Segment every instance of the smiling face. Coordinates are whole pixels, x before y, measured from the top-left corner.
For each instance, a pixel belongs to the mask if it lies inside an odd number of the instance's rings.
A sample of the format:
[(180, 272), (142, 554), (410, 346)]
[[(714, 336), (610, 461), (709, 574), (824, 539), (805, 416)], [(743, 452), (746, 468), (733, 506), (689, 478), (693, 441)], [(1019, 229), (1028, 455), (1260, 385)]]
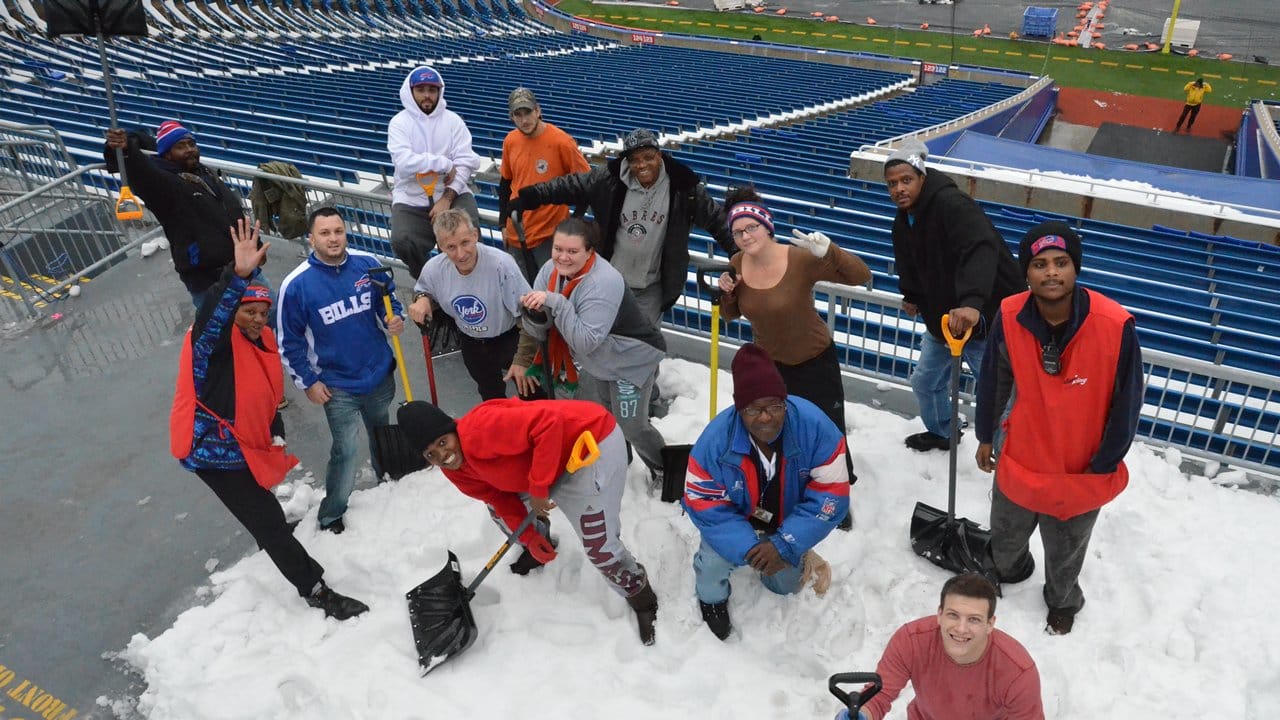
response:
[(261, 337), (262, 331), (268, 320), (270, 309), (270, 303), (264, 302), (242, 302), (238, 308), (234, 318), (234, 324), (241, 330), (248, 339), (255, 341)]
[(198, 167), (200, 160), (200, 151), (194, 139), (188, 136), (174, 144), (163, 156), (186, 172), (194, 172)]
[(750, 435), (761, 445), (767, 445), (777, 439), (781, 431), (786, 418), (785, 398), (775, 397), (764, 397), (754, 401), (741, 411), (741, 415)]
[(919, 198), (924, 178), (913, 166), (905, 162), (899, 162), (889, 167), (885, 172), (885, 179), (888, 192), (892, 200), (899, 209), (910, 210), (914, 208)]
[(347, 242), (345, 232), (345, 226), (340, 216), (336, 215), (316, 216), (311, 228), (310, 243), (318, 259), (328, 264), (335, 265), (340, 263), (346, 258)]
[(767, 228), (756, 219), (751, 217), (739, 217), (731, 224), (731, 234), (737, 246), (745, 253), (750, 256), (754, 256), (774, 241)]
[(938, 619), (944, 650), (953, 661), (964, 666), (982, 659), (995, 626), (995, 616), (990, 614), (990, 605), (987, 599), (969, 597), (957, 594), (947, 594), (938, 613)]
[(552, 259), (557, 271), (563, 275), (570, 277), (576, 276), (582, 269), (594, 251), (587, 248), (585, 238), (580, 235), (572, 235), (558, 230), (553, 237)]
[(1032, 259), (1028, 266), (1026, 277), (1032, 295), (1041, 302), (1054, 303), (1070, 297), (1073, 293), (1076, 279), (1076, 271), (1070, 255), (1063, 250), (1052, 248), (1041, 252)]
[(411, 91), (414, 102), (424, 114), (430, 115), (436, 108), (442, 93), (442, 89), (440, 86), (424, 84), (411, 87)]
[(657, 148), (647, 147), (632, 151), (627, 157), (631, 174), (644, 187), (648, 188), (656, 182), (662, 168), (662, 154)]
[(440, 238), (438, 244), (439, 250), (447, 256), (461, 275), (468, 275), (475, 269), (478, 256), (478, 231), (468, 225), (460, 225), (455, 231)]
[(464, 458), (459, 437), (454, 431), (441, 436), (429, 445), (423, 452), (424, 458), (433, 465), (448, 470), (458, 470), (464, 462)]

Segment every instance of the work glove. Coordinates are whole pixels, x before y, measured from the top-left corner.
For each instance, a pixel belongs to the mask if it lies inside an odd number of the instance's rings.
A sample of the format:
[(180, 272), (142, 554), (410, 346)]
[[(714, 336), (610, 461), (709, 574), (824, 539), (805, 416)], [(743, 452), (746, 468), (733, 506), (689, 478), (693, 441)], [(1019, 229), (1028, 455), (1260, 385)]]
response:
[[(836, 715), (834, 720), (850, 720), (849, 710), (843, 709)], [(868, 720), (866, 715), (859, 710), (857, 717), (857, 720)]]
[(808, 249), (816, 258), (823, 258), (827, 253), (832, 240), (823, 233), (818, 231), (809, 233), (805, 233), (797, 229), (792, 229), (792, 244), (801, 248)]
[(545, 565), (556, 558), (557, 554), (555, 549), (547, 538), (539, 534), (536, 538), (525, 545), (526, 549), (536, 560)]
[(810, 549), (803, 554), (802, 561), (802, 586), (807, 585), (812, 581), (815, 593), (819, 596), (823, 596), (830, 587), (832, 579), (830, 564), (814, 550)]

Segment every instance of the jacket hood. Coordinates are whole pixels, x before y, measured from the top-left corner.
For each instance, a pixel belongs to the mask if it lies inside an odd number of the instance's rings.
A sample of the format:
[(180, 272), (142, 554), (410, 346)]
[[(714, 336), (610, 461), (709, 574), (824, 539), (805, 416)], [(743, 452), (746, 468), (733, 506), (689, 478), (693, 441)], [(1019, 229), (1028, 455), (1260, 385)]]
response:
[[(669, 178), (673, 188), (682, 192), (698, 186), (700, 178), (692, 169), (676, 160), (664, 151), (662, 155), (664, 172)], [(625, 157), (617, 156), (607, 161), (607, 168), (610, 174), (621, 181), (626, 182), (622, 174)]]
[[(446, 87), (442, 75), (431, 66), (418, 66), (409, 71), (402, 82), (399, 94), (403, 108), (416, 118), (436, 118), (443, 114), (447, 106), (444, 95)], [(442, 82), (440, 99), (434, 111), (429, 115), (423, 113), (413, 98), (409, 82), (410, 77), (420, 69), (429, 69), (435, 71), (440, 77)]]
[(914, 210), (916, 216), (922, 215), (934, 198), (939, 192), (948, 187), (956, 188), (957, 186), (954, 180), (947, 175), (939, 171), (931, 169), (926, 173), (924, 182)]

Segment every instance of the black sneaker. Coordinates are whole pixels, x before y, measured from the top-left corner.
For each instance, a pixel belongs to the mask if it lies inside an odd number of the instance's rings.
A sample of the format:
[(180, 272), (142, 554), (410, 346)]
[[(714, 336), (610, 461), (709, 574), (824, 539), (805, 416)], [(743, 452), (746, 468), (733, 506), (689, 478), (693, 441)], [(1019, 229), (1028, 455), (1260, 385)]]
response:
[(848, 532), (852, 530), (853, 525), (852, 520), (852, 512), (849, 511), (837, 526), (837, 529)]
[(727, 639), (732, 629), (731, 621), (726, 600), (719, 603), (710, 604), (699, 601), (702, 616), (704, 621), (716, 637), (722, 641)]
[[(948, 438), (927, 431), (908, 436), (905, 440), (905, 445), (911, 449), (920, 452), (926, 452), (936, 450), (950, 450), (950, 442)], [(959, 437), (963, 437), (963, 432), (961, 432)]]
[(1045, 632), (1050, 635), (1063, 635), (1068, 634), (1072, 631), (1076, 614), (1083, 608), (1084, 604), (1083, 598), (1080, 608), (1074, 609), (1050, 609), (1047, 615), (1046, 621)]
[(342, 621), (362, 614), (369, 609), (367, 605), (360, 601), (343, 595), (333, 590), (322, 581), (321, 581), (311, 595), (306, 598), (307, 604), (312, 607), (322, 609), (326, 616)]
[(536, 559), (527, 549), (523, 549), (521, 555), (509, 567), (512, 573), (523, 576), (525, 576), (531, 571), (543, 566), (544, 563)]
[(339, 518), (328, 525), (320, 524), (320, 530), (331, 532), (336, 535), (341, 534), (345, 531), (345, 525), (342, 518)]

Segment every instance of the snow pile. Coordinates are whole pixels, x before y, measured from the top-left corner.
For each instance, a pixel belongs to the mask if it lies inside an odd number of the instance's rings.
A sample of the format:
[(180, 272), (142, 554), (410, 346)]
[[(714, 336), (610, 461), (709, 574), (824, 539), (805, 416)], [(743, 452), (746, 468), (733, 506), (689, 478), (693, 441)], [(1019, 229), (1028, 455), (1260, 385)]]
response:
[[(623, 508), (626, 542), (648, 569), (661, 602), (656, 646), (640, 645), (631, 612), (590, 567), (561, 515), (553, 514), (553, 530), (562, 540), (559, 559), (523, 579), (498, 566), (471, 602), (481, 634), (473, 648), (420, 678), (403, 594), (442, 568), (447, 548), (459, 554), (464, 581), (473, 578), (502, 540), (480, 504), (463, 497), (434, 469), (353, 494), (343, 536), (317, 532), (314, 519), (320, 493), (301, 481), (282, 493), (291, 514), (307, 513), (295, 533), (324, 566), (331, 586), (366, 601), (373, 609), (361, 618), (341, 624), (304, 605), (261, 551), (213, 575), (210, 603), (190, 609), (156, 639), (136, 635), (122, 655), (144, 675), (147, 687), (138, 706), (152, 718), (492, 718), (830, 718), (838, 707), (825, 688), (832, 672), (873, 669), (889, 636), (903, 622), (933, 612), (946, 573), (914, 555), (908, 545), (908, 523), (916, 500), (945, 508), (947, 455), (911, 453), (900, 442), (919, 423), (861, 405), (849, 405), (850, 440), (860, 481), (853, 491), (854, 531), (833, 533), (819, 548), (833, 568), (834, 588), (825, 596), (776, 597), (762, 588), (747, 569), (736, 572), (730, 605), (736, 632), (722, 644), (700, 623), (690, 565), (697, 534), (677, 506), (660, 503), (649, 493), (638, 461), (632, 471)], [(1040, 665), (1047, 718), (1158, 720), (1173, 717), (1280, 718), (1280, 631), (1274, 622), (1280, 579), (1270, 555), (1280, 544), (1280, 504), (1273, 498), (1221, 487), (1202, 477), (1183, 477), (1164, 452), (1138, 445), (1130, 454), (1131, 487), (1102, 512), (1081, 581), (1089, 601), (1070, 636), (1045, 636), (1040, 566), (1030, 581), (1006, 588), (996, 624), (1022, 641)], [(669, 416), (655, 423), (671, 442), (691, 442), (706, 420), (709, 390), (705, 366), (667, 359), (659, 379), (665, 395), (676, 396)], [(974, 468), (975, 440), (968, 434), (960, 450), (958, 514), (986, 522), (990, 478)], [(730, 403), (731, 379), (720, 374), (720, 408)], [(890, 717), (905, 718), (905, 695)], [(223, 512), (211, 496), (207, 512)], [(1038, 538), (1031, 548), (1042, 568)]]

